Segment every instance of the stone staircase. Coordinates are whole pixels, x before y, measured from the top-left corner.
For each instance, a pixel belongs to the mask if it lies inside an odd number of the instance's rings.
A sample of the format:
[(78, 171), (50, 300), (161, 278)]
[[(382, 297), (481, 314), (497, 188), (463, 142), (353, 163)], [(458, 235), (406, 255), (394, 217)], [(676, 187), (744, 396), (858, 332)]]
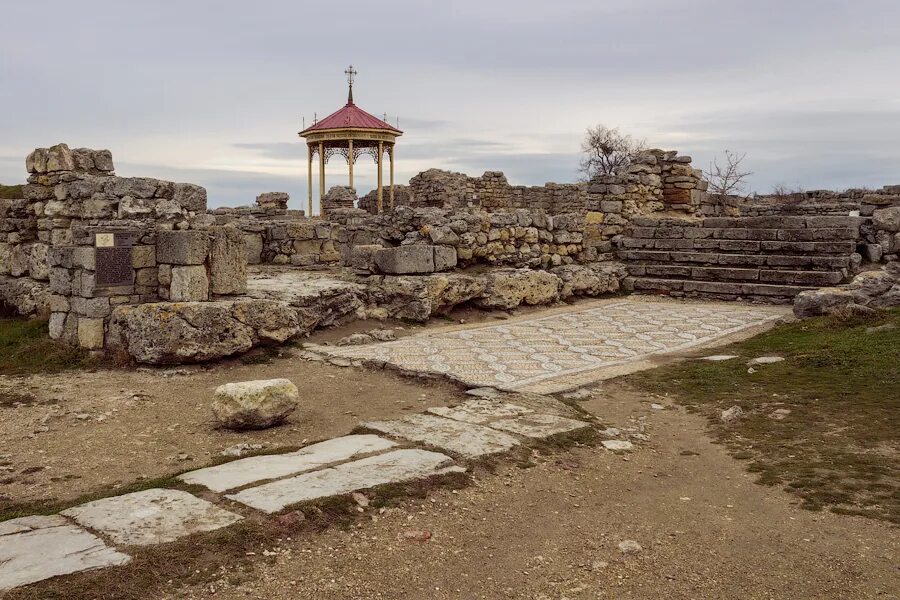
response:
[(645, 216), (633, 218), (618, 246), (618, 256), (625, 262), (629, 275), (624, 282), (624, 289), (638, 293), (656, 293), (674, 296), (706, 297), (725, 300), (745, 299), (777, 303), (788, 303), (801, 291), (835, 285), (847, 279), (859, 264), (860, 258), (856, 253), (861, 218), (837, 216), (763, 216), (684, 218)]

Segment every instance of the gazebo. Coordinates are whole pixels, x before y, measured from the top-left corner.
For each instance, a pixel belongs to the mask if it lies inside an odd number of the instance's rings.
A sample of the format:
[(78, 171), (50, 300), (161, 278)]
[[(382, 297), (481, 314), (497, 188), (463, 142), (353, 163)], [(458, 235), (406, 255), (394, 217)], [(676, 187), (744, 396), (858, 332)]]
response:
[(308, 151), (308, 204), (310, 217), (312, 212), (313, 189), (312, 185), (313, 157), (319, 155), (319, 188), (320, 214), (324, 215), (323, 199), (325, 192), (325, 165), (332, 156), (339, 154), (346, 159), (349, 167), (349, 186), (354, 188), (354, 164), (359, 156), (364, 154), (372, 156), (377, 165), (377, 213), (383, 212), (383, 157), (386, 152), (390, 161), (389, 188), (389, 207), (394, 208), (394, 148), (396, 139), (404, 132), (354, 105), (352, 85), (356, 72), (351, 65), (345, 72), (348, 78), (349, 89), (347, 105), (297, 134), (306, 140)]

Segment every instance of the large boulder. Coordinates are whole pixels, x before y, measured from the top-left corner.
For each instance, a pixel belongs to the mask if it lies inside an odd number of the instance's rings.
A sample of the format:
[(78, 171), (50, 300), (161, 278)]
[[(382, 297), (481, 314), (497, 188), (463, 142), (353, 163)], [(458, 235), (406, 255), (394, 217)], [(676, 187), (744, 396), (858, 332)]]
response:
[(550, 304), (559, 300), (561, 281), (559, 277), (547, 271), (524, 269), (499, 269), (488, 273), (485, 277), (486, 290), (483, 296), (476, 301), (477, 305), (483, 308), (496, 309), (511, 309), (523, 304), (533, 305)]
[(382, 249), (376, 251), (374, 263), (380, 272), (395, 275), (431, 273), (435, 271), (434, 256), (434, 246), (416, 244)]
[(296, 312), (285, 303), (269, 300), (239, 300), (241, 301), (151, 303), (142, 305), (117, 307), (112, 313), (111, 332), (111, 345), (121, 347), (138, 362), (152, 364), (182, 364), (215, 360), (245, 352), (257, 345), (269, 343), (280, 343), (300, 334), (300, 327)]
[(627, 275), (624, 266), (619, 263), (594, 263), (585, 265), (573, 264), (560, 266), (550, 269), (551, 273), (559, 277), (562, 282), (560, 288), (560, 297), (564, 299), (577, 295), (594, 296), (614, 292), (619, 289), (621, 280)]
[(216, 389), (212, 408), (216, 419), (220, 426), (231, 429), (261, 429), (271, 427), (282, 422), (299, 407), (299, 390), (289, 379), (270, 379), (223, 384)]
[(825, 315), (844, 309), (855, 302), (855, 297), (853, 293), (843, 288), (829, 287), (815, 290), (804, 291), (797, 295), (794, 301), (793, 312), (799, 318), (806, 318)]
[(485, 291), (484, 278), (455, 273), (422, 276), (386, 277), (370, 281), (368, 288), (368, 306), (385, 310), (388, 317), (422, 322), (427, 321), (432, 315), (449, 313), (454, 307), (480, 297)]
[(873, 271), (866, 271), (859, 274), (849, 283), (843, 286), (824, 288), (802, 292), (795, 298), (793, 309), (795, 316), (802, 318), (825, 315), (849, 309), (863, 310), (858, 307), (885, 308), (900, 305), (900, 262), (889, 263), (884, 269)]

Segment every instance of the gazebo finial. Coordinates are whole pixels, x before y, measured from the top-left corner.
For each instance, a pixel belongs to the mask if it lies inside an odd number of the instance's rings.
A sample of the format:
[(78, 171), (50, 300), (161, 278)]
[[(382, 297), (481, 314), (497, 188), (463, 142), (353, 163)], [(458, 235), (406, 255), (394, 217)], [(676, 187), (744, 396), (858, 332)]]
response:
[(349, 88), (348, 95), (348, 105), (354, 104), (353, 99), (352, 89), (354, 77), (358, 74), (351, 64), (345, 71), (345, 75), (347, 75)]

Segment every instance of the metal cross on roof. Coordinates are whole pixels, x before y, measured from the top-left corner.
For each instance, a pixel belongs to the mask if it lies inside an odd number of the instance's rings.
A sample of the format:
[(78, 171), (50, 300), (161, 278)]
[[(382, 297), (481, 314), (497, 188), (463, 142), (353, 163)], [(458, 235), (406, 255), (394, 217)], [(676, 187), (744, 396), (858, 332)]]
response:
[(357, 74), (357, 72), (351, 64), (344, 72), (348, 79), (349, 88), (348, 97), (348, 103), (351, 104), (353, 103), (352, 88), (354, 79)]

